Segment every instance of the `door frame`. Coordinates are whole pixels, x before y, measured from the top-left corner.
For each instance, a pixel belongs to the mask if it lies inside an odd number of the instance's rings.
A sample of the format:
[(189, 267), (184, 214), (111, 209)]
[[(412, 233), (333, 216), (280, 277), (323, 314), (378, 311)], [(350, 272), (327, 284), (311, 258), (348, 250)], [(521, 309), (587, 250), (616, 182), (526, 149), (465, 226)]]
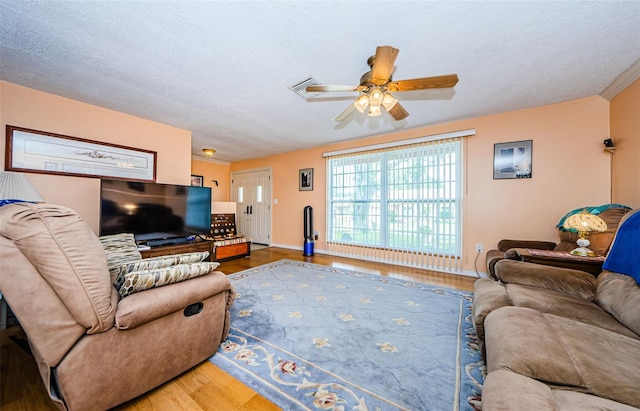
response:
[(230, 200), (236, 202), (236, 216), (238, 216), (240, 211), (237, 202), (237, 198), (235, 198), (236, 190), (234, 182), (234, 176), (241, 174), (247, 174), (261, 172), (268, 172), (269, 178), (269, 186), (268, 211), (267, 215), (270, 221), (269, 220), (268, 246), (271, 246), (273, 238), (272, 239), (273, 225), (273, 210), (272, 206), (273, 202), (273, 174), (271, 165), (266, 167), (262, 167), (243, 170), (235, 170), (230, 173)]

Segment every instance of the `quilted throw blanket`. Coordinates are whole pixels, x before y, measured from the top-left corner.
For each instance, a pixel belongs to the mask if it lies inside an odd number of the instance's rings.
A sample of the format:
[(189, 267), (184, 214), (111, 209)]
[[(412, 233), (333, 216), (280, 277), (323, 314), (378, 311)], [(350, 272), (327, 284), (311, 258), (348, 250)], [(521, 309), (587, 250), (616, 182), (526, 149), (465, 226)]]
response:
[(606, 260), (603, 265), (603, 269), (628, 275), (634, 278), (640, 286), (640, 212), (636, 212), (629, 216), (618, 229), (617, 233)]

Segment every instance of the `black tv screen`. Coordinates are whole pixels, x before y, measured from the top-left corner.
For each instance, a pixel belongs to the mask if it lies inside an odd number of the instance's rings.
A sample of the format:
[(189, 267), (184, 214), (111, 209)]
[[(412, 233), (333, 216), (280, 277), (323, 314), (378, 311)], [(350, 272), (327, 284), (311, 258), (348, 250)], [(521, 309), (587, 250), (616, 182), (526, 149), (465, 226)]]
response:
[(106, 235), (122, 233), (134, 233), (137, 242), (146, 242), (154, 240), (185, 238), (189, 236), (209, 233), (211, 221), (211, 189), (207, 187), (188, 186), (145, 182), (133, 182), (102, 179), (101, 187), (100, 235)]

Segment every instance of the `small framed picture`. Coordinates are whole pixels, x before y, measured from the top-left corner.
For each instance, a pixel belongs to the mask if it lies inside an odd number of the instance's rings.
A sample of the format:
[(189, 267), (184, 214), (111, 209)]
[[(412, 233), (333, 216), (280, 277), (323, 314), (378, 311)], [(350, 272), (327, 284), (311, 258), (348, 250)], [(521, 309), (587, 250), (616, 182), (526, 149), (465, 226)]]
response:
[(306, 169), (299, 169), (299, 191), (313, 191), (313, 168), (308, 168)]
[(505, 143), (500, 143), (494, 144), (494, 172), (493, 179), (532, 178), (532, 140), (521, 141)]
[(203, 176), (199, 175), (191, 175), (191, 186), (194, 186), (203, 187)]

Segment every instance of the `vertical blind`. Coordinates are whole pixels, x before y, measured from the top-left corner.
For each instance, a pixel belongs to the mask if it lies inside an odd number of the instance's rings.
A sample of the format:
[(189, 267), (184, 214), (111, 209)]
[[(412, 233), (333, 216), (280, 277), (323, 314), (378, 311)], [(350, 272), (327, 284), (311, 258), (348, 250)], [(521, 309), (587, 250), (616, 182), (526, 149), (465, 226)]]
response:
[(328, 252), (335, 254), (407, 265), (456, 271), (461, 271), (461, 197), (462, 193), (461, 150), (461, 136), (350, 153), (327, 155), (327, 214)]

